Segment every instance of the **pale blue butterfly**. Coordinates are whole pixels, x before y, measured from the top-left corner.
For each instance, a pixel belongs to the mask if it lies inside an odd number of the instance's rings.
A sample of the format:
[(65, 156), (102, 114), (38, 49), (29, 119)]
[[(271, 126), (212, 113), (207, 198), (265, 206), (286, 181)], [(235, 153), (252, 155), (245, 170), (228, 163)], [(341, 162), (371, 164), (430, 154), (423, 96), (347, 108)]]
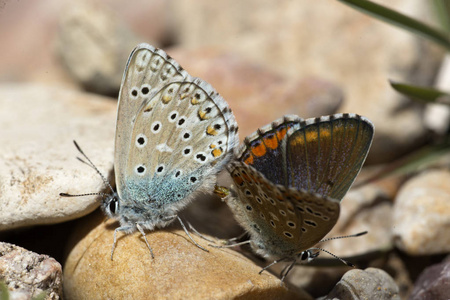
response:
[(163, 51), (146, 44), (140, 44), (132, 52), (127, 63), (120, 89), (116, 130), (114, 166), (117, 192), (103, 201), (102, 208), (108, 216), (117, 219), (121, 226), (115, 229), (111, 259), (117, 242), (116, 235), (118, 231), (129, 233), (139, 230), (142, 234), (153, 258), (153, 252), (145, 236), (145, 231), (166, 226), (177, 218), (185, 229), (176, 212), (184, 207), (200, 192), (209, 192), (213, 190), (217, 174), (230, 161), (233, 147), (238, 143), (238, 127), (232, 112), (225, 100), (207, 83), (201, 79), (190, 76), (179, 64)]

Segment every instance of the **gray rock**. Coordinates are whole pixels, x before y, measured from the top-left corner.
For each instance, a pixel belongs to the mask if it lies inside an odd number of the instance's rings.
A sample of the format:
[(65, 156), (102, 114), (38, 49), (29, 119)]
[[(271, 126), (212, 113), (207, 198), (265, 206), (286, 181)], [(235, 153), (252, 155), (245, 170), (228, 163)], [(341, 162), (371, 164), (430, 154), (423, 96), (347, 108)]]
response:
[(17, 246), (11, 244), (0, 242), (0, 281), (5, 283), (8, 289), (9, 295), (9, 299), (15, 300), (30, 299), (33, 297), (41, 296), (43, 293), (47, 296), (43, 299), (54, 300), (62, 298), (62, 269), (60, 264), (54, 259), (46, 255), (40, 255)]
[(383, 270), (374, 268), (368, 268), (365, 270), (360, 270), (358, 269), (352, 270), (346, 273), (331, 292), (321, 300), (330, 300), (343, 299), (347, 300), (352, 299), (363, 299), (392, 300), (390, 299), (400, 300), (399, 294), (399, 290), (393, 279)]
[(72, 76), (87, 90), (108, 95), (114, 95), (118, 93), (124, 69), (129, 53), (141, 40), (125, 26), (109, 8), (99, 1), (78, 1), (70, 3), (61, 15), (57, 40), (57, 47), (58, 55)]
[(414, 289), (410, 296), (409, 300), (446, 300), (450, 299), (450, 259), (441, 263), (433, 265), (425, 269), (416, 281)]

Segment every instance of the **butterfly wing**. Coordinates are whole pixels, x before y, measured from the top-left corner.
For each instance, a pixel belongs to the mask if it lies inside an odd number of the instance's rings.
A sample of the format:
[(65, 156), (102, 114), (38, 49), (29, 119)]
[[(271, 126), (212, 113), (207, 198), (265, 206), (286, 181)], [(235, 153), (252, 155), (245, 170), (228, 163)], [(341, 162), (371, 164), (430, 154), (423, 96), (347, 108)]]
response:
[(373, 138), (374, 128), (371, 122), (365, 118), (355, 114), (337, 114), (329, 116), (304, 120), (295, 116), (286, 116), (258, 130), (245, 139), (244, 143), (237, 155), (237, 159), (253, 167), (274, 183), (318, 193), (323, 196), (341, 200), (350, 187), (360, 170), (368, 153)]
[(291, 257), (297, 253), (310, 248), (323, 238), (333, 227), (337, 221), (339, 214), (339, 202), (313, 193), (294, 189), (287, 189), (283, 186), (274, 184), (252, 167), (242, 162), (232, 162), (228, 168), (234, 182), (237, 195), (236, 199), (232, 197), (227, 198), (227, 203), (234, 213), (236, 218), (249, 233), (258, 253), (263, 255), (279, 257)]
[(276, 184), (287, 186), (288, 182), (286, 167), (286, 154), (284, 141), (287, 134), (288, 130), (294, 127), (298, 128), (303, 119), (293, 115), (288, 115), (277, 120), (270, 124), (260, 128), (245, 139), (243, 144), (236, 156), (238, 160), (243, 162), (253, 167), (264, 175), (267, 179)]
[(231, 150), (238, 141), (236, 121), (226, 102), (209, 84), (182, 71), (181, 67), (163, 52), (141, 45), (132, 53), (124, 79), (124, 86), (121, 92), (126, 101), (119, 106), (118, 128), (116, 138), (116, 159), (118, 171), (116, 175), (124, 211), (128, 211), (128, 219), (137, 216), (144, 220), (139, 220), (148, 228), (161, 224), (160, 220), (172, 216), (189, 201), (194, 191), (200, 190), (205, 191), (214, 184), (216, 175), (231, 158)]
[(335, 199), (341, 200), (349, 189), (359, 172), (368, 153), (373, 138), (374, 128), (371, 122), (365, 118), (355, 114), (337, 114), (335, 115), (305, 120), (299, 124), (300, 128), (293, 128), (287, 133), (286, 144), (286, 165), (288, 172), (288, 186), (314, 192)]
[(128, 163), (126, 167), (126, 177), (129, 193), (134, 193), (130, 198), (137, 199), (143, 195), (147, 201), (155, 201), (164, 207), (188, 199), (190, 194), (202, 187), (212, 187), (215, 181), (215, 176), (231, 158), (231, 150), (237, 142), (237, 125), (233, 115), (226, 103), (208, 83), (196, 78), (180, 81), (171, 82), (152, 97), (145, 101), (137, 115), (132, 134)]
[(168, 56), (164, 51), (155, 48), (147, 44), (139, 44), (132, 52), (127, 63), (123, 78), (119, 95), (118, 111), (116, 127), (115, 150), (115, 157), (114, 162), (117, 190), (120, 198), (122, 198), (125, 185), (126, 173), (128, 162), (124, 157), (130, 157), (131, 137), (136, 120), (135, 117), (140, 109), (143, 102), (158, 91), (170, 81), (175, 80), (183, 80), (190, 77), (187, 72), (182, 69), (180, 65)]

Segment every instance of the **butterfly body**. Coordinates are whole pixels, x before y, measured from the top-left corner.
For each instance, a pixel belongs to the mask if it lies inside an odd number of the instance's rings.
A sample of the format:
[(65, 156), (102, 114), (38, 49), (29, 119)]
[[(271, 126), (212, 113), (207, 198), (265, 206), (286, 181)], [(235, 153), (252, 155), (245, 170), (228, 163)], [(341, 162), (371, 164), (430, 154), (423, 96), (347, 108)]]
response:
[(134, 49), (129, 58), (122, 82), (119, 98), (115, 145), (115, 171), (117, 194), (103, 202), (104, 211), (111, 217), (118, 219), (121, 226), (115, 231), (131, 232), (144, 229), (152, 230), (158, 227), (164, 227), (177, 217), (177, 212), (185, 206), (200, 192), (210, 192), (213, 188), (217, 173), (230, 161), (233, 147), (238, 143), (237, 125), (233, 115), (224, 99), (205, 81), (191, 76), (163, 51), (146, 44), (140, 44)]
[(261, 128), (245, 139), (244, 143), (237, 152), (235, 160), (227, 167), (234, 182), (233, 193), (225, 199), (239, 222), (250, 233), (250, 243), (258, 254), (276, 259), (290, 259), (296, 261), (327, 234), (337, 222), (340, 211), (340, 201), (350, 187), (360, 170), (370, 147), (373, 135), (373, 125), (366, 118), (353, 114), (338, 114), (330, 116), (305, 120), (295, 116), (287, 116)]

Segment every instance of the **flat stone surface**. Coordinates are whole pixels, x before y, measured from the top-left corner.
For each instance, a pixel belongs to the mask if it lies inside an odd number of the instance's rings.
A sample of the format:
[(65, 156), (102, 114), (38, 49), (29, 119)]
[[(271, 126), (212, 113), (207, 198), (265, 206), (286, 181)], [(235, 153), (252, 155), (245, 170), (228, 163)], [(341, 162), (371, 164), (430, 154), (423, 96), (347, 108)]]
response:
[(0, 86), (0, 161), (0, 231), (20, 227), (41, 224), (51, 224), (77, 218), (94, 210), (98, 204), (95, 197), (64, 198), (59, 196), (60, 191), (74, 194), (103, 191), (104, 187), (101, 179), (95, 171), (76, 159), (79, 154), (72, 141), (76, 140), (89, 157), (107, 177), (112, 169), (116, 106), (116, 101), (106, 98), (59, 88), (55, 88), (36, 85), (14, 84)]
[(448, 253), (450, 250), (450, 184), (450, 172), (444, 169), (442, 170), (428, 170), (414, 177), (403, 185), (395, 199), (393, 225), (396, 244), (399, 248), (411, 255), (426, 255), (442, 253)]
[[(242, 255), (230, 249), (218, 249), (207, 246), (207, 242), (194, 235), (194, 239), (207, 248), (209, 253), (197, 248), (188, 238), (182, 229), (159, 230), (145, 234), (155, 256), (153, 260), (140, 232), (128, 235), (118, 233), (117, 246), (114, 252), (113, 260), (110, 259), (114, 230), (119, 224), (111, 220), (102, 223), (103, 217), (100, 213), (85, 218), (73, 238), (73, 245), (66, 261), (64, 272), (65, 283), (64, 287), (66, 299), (122, 299), (126, 298), (139, 299), (233, 299), (239, 297), (239, 299), (311, 299), (306, 293), (299, 294), (287, 289), (285, 285), (281, 285), (278, 278), (265, 272), (258, 276), (260, 268)], [(92, 231), (88, 229), (98, 224)]]

